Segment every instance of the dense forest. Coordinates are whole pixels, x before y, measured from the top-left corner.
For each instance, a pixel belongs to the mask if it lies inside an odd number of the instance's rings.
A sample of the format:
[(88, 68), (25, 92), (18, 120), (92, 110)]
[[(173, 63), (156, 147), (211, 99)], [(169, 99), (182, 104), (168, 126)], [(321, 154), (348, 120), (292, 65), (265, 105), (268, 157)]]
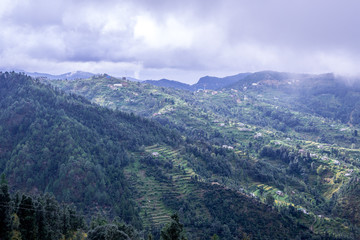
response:
[[(117, 217), (110, 221), (109, 218), (99, 215), (93, 216), (90, 220), (86, 221), (86, 217), (75, 209), (74, 205), (64, 204), (60, 204), (51, 194), (39, 195), (29, 195), (17, 193), (13, 195), (9, 194), (8, 184), (3, 173), (1, 176), (0, 189), (0, 238), (5, 240), (10, 239), (15, 240), (28, 239), (41, 240), (45, 239), (54, 240), (60, 239), (79, 240), (87, 239), (92, 240), (97, 240), (101, 239), (108, 240), (126, 240), (130, 239), (137, 240), (144, 239), (143, 233), (135, 229), (133, 226), (126, 224)], [(179, 221), (177, 214), (174, 214), (169, 222), (161, 231), (161, 239), (165, 240), (172, 239), (186, 239), (182, 224)], [(153, 239), (151, 232), (147, 239)]]
[(78, 96), (69, 96), (54, 89), (35, 82), (27, 76), (11, 73), (0, 74), (0, 106), (1, 110), (0, 119), (0, 150), (0, 170), (8, 176), (11, 187), (35, 193), (52, 192), (59, 200), (74, 203), (84, 209), (91, 207), (95, 208), (98, 203), (104, 207), (110, 207), (109, 211), (136, 226), (141, 227), (141, 220), (137, 217), (135, 204), (132, 200), (130, 191), (122, 171), (122, 167), (132, 160), (127, 151), (133, 151), (141, 146), (161, 142), (172, 145), (178, 144), (180, 138), (170, 131), (153, 122), (137, 117), (132, 114), (117, 112), (91, 104), (83, 98)]

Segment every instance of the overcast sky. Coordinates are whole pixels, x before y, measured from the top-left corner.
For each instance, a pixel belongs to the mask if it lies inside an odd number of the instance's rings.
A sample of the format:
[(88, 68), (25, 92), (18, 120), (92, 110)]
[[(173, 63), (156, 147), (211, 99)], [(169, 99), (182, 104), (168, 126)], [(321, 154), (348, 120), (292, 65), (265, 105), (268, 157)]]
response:
[(106, 73), (116, 76), (128, 76), (144, 79), (156, 79), (165, 78), (194, 83), (202, 76), (207, 75), (223, 76), (244, 72), (267, 70), (314, 73), (333, 72), (340, 74), (360, 74), (360, 2), (356, 0), (218, 0), (96, 0), (0, 0), (0, 68), (12, 68), (56, 74), (79, 70), (97, 73)]

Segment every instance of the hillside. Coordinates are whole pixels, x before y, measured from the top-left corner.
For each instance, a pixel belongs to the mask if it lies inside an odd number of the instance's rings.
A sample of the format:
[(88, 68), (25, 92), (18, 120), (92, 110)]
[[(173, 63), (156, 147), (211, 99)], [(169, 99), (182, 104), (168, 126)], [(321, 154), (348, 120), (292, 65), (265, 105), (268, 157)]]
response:
[(360, 89), (355, 78), (350, 79), (332, 74), (321, 74), (317, 75), (284, 73), (272, 72), (261, 72), (250, 75), (233, 85), (229, 87), (243, 91), (244, 87), (249, 90), (250, 94), (253, 93), (261, 96), (265, 100), (273, 103), (276, 97), (276, 104), (281, 104), (283, 107), (302, 112), (313, 114), (334, 120), (338, 120), (351, 126), (359, 124), (360, 105)]
[(147, 83), (153, 85), (163, 87), (172, 88), (184, 90), (191, 90), (191, 86), (187, 84), (172, 80), (164, 79), (160, 79), (162, 80), (149, 80), (143, 81), (143, 83)]
[(219, 90), (225, 87), (227, 87), (245, 78), (249, 75), (252, 75), (249, 73), (241, 73), (239, 74), (225, 77), (221, 78), (209, 76), (201, 77), (197, 83), (192, 85), (191, 87), (193, 91), (196, 91), (200, 89), (204, 90), (208, 89), (213, 90)]
[[(288, 85), (289, 74), (277, 73), (271, 78), (272, 72), (257, 73), (256, 81), (247, 76), (247, 85), (237, 89), (232, 88), (219, 91), (209, 90), (197, 93), (157, 87), (139, 83), (121, 82), (121, 87), (114, 87), (120, 80), (104, 76), (75, 82), (57, 81), (51, 83), (67, 91), (80, 94), (95, 102), (105, 106), (139, 114), (145, 116), (183, 132), (187, 138), (188, 144), (182, 156), (184, 166), (190, 167), (189, 174), (193, 171), (201, 181), (217, 183), (234, 190), (240, 190), (264, 202), (268, 196), (274, 197), (277, 206), (287, 206), (291, 205), (316, 219), (316, 225), (312, 226), (313, 230), (320, 233), (325, 231), (336, 234), (343, 234), (347, 226), (335, 222), (347, 223), (349, 219), (355, 223), (347, 214), (339, 214), (343, 208), (337, 208), (351, 193), (345, 190), (358, 174), (359, 140), (356, 127), (313, 113), (305, 108), (294, 107), (287, 103), (287, 98), (295, 102), (295, 96), (279, 87), (278, 82)], [(314, 81), (314, 79), (322, 79), (330, 75), (311, 76), (301, 75), (291, 75), (312, 79), (306, 83), (310, 90), (315, 90), (329, 85), (333, 87), (331, 82)], [(199, 148), (198, 144), (190, 143), (194, 140), (207, 143)], [(346, 219), (337, 220), (338, 216)], [(277, 75), (282, 76), (276, 81)], [(204, 146), (209, 150), (203, 151)], [(201, 159), (212, 159), (206, 161)]]
[(1, 110), (0, 119), (0, 146), (1, 151), (0, 160), (0, 171), (5, 172), (12, 187), (35, 193), (47, 191), (54, 193), (59, 200), (74, 203), (83, 208), (95, 208), (99, 205), (103, 207), (110, 207), (112, 214), (118, 215), (127, 221), (140, 226), (140, 222), (137, 218), (135, 204), (132, 200), (128, 185), (124, 178), (122, 169), (131, 159), (128, 151), (136, 151), (141, 145), (150, 145), (156, 143), (167, 143), (173, 145), (179, 142), (171, 132), (150, 121), (138, 118), (133, 115), (112, 111), (92, 104), (83, 98), (64, 94), (36, 82), (24, 75), (12, 73), (5, 73), (0, 75), (0, 106)]
[[(83, 98), (72, 94), (68, 95), (21, 74), (9, 73), (1, 73), (0, 78), (0, 107), (1, 153), (0, 157), (1, 169), (8, 176), (10, 188), (33, 194), (45, 192), (53, 193), (59, 201), (73, 203), (87, 215), (99, 213), (109, 218), (117, 217), (139, 229), (158, 234), (160, 228), (170, 220), (170, 215), (174, 212), (178, 212), (185, 226), (189, 239), (203, 239), (216, 234), (225, 239), (248, 236), (258, 240), (275, 236), (279, 238), (292, 238), (304, 236), (316, 236), (322, 232), (312, 233), (309, 229), (309, 220), (305, 214), (296, 219), (285, 211), (280, 213), (273, 207), (271, 202), (264, 203), (255, 199), (247, 192), (225, 187), (224, 182), (234, 178), (234, 184), (251, 175), (253, 171), (260, 174), (243, 154), (220, 148), (210, 142), (193, 140), (191, 135), (183, 136), (162, 126), (155, 122), (126, 113), (115, 111), (92, 104)], [(335, 233), (340, 236), (352, 236), (341, 226)], [(246, 166), (241, 175), (236, 174), (240, 166)], [(112, 77), (104, 76), (106, 80), (115, 81)], [(320, 226), (334, 223), (330, 220)], [(219, 178), (212, 183), (212, 178)], [(271, 224), (263, 225), (271, 220)], [(104, 85), (109, 89), (113, 86)]]

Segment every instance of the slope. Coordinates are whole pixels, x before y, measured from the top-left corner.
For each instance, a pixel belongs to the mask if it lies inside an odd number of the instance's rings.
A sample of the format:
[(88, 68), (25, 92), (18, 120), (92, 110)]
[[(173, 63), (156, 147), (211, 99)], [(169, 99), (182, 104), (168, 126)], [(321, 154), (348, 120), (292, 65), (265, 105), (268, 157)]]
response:
[(240, 90), (247, 89), (254, 93), (263, 95), (269, 101), (273, 101), (275, 95), (278, 103), (287, 108), (303, 112), (319, 115), (323, 117), (342, 121), (340, 122), (359, 125), (360, 105), (360, 89), (357, 84), (357, 80), (353, 78), (348, 78), (331, 74), (321, 74), (317, 75), (284, 73), (276, 72), (266, 71), (252, 74), (241, 80), (229, 87)]
[(133, 115), (114, 111), (94, 105), (81, 97), (58, 92), (50, 87), (41, 84), (24, 75), (12, 73), (2, 73), (0, 79), (0, 171), (6, 173), (12, 187), (29, 192), (52, 192), (60, 201), (73, 202), (84, 209), (101, 207), (105, 212), (107, 207), (111, 215), (116, 214), (126, 221), (132, 223), (136, 226), (140, 226), (141, 222), (137, 216), (136, 209), (123, 174), (122, 168), (130, 161), (129, 151), (136, 151), (140, 146), (161, 143), (176, 145), (179, 141), (175, 134), (157, 124)]
[(209, 76), (207, 76), (200, 78), (198, 82), (195, 84), (191, 85), (192, 90), (195, 91), (202, 89), (219, 90), (223, 88), (233, 84), (247, 77), (251, 73), (239, 73), (239, 74), (231, 76), (229, 76), (221, 78)]
[(160, 79), (162, 80), (146, 80), (142, 82), (145, 83), (151, 84), (157, 86), (171, 88), (179, 89), (184, 90), (190, 90), (191, 88), (191, 86), (187, 84), (172, 80), (164, 79)]
[[(357, 146), (359, 139), (353, 135), (354, 128), (310, 113), (305, 113), (282, 105), (277, 96), (271, 93), (262, 95), (252, 83), (245, 89), (225, 89), (221, 91), (208, 90), (196, 93), (152, 86), (145, 84), (128, 82), (104, 76), (75, 82), (59, 81), (51, 82), (65, 90), (82, 94), (91, 100), (102, 105), (137, 113), (151, 118), (164, 125), (168, 125), (183, 132), (186, 138), (186, 145), (181, 156), (185, 166), (190, 167), (201, 181), (222, 185), (234, 190), (243, 192), (263, 202), (270, 196), (274, 197), (276, 206), (285, 207), (292, 206), (296, 209), (308, 213), (312, 220), (308, 221), (309, 228), (316, 218), (317, 224), (312, 228), (316, 232), (327, 232), (345, 236), (348, 228), (346, 219), (339, 220), (342, 224), (338, 224), (333, 208), (336, 197), (347, 184), (359, 171), (357, 161), (360, 152), (353, 148)], [(150, 195), (159, 191), (154, 192), (143, 190)]]
[[(234, 179), (234, 187), (243, 174), (237, 177), (238, 164), (245, 166), (249, 164), (246, 157), (205, 142), (195, 141), (188, 137), (184, 142), (182, 136), (165, 128), (154, 122), (128, 114), (99, 107), (78, 96), (65, 94), (39, 83), (24, 75), (12, 73), (0, 74), (0, 84), (1, 168), (9, 177), (10, 185), (28, 192), (53, 192), (59, 200), (74, 203), (89, 214), (99, 211), (108, 216), (117, 216), (140, 229), (143, 221), (145, 227), (161, 227), (171, 212), (178, 211), (183, 219), (192, 239), (201, 239), (209, 237), (215, 233), (226, 239), (247, 236), (251, 236), (255, 239), (275, 237), (280, 238), (291, 238), (314, 235), (305, 227), (298, 220), (279, 213), (274, 209), (249, 196), (232, 189), (225, 189), (223, 180), (213, 184), (208, 183), (213, 178), (228, 180)], [(341, 236), (348, 236), (347, 232), (340, 229)], [(273, 223), (264, 225), (269, 219)], [(252, 171), (250, 165), (246, 171)], [(234, 222), (229, 219), (234, 216)], [(251, 176), (251, 172), (244, 175)]]

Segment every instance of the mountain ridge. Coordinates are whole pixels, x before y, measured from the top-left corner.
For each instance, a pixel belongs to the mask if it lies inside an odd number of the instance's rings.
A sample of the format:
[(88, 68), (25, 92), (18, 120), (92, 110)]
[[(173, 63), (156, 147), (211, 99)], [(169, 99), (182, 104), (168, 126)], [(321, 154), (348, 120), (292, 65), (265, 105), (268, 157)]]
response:
[(226, 87), (238, 81), (239, 81), (249, 75), (251, 74), (249, 73), (240, 73), (235, 75), (223, 77), (205, 76), (200, 78), (197, 83), (193, 84), (192, 85), (173, 80), (166, 79), (154, 80), (146, 80), (142, 82), (150, 84), (157, 86), (164, 87), (169, 87), (177, 89), (192, 91), (207, 90), (205, 89), (212, 90), (218, 90), (222, 88)]

